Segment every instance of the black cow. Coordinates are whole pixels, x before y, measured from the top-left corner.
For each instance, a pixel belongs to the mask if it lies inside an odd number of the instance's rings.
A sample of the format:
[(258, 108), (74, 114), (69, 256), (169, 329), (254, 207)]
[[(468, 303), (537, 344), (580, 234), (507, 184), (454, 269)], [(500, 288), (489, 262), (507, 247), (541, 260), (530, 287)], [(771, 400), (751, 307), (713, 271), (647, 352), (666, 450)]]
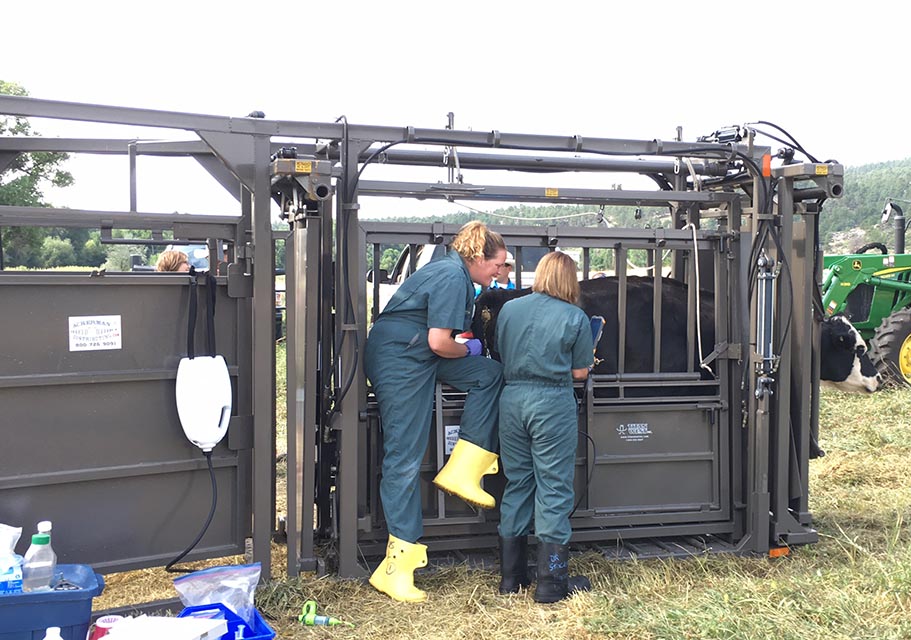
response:
[[(867, 353), (865, 344), (859, 333), (843, 315), (825, 318), (821, 326), (821, 362), (820, 371), (822, 384), (848, 392), (873, 392), (878, 389), (881, 379)], [(653, 311), (654, 283), (652, 278), (631, 276), (627, 280), (627, 328), (624, 369), (625, 373), (641, 373), (654, 371)], [(616, 311), (618, 296), (618, 281), (614, 276), (581, 281), (580, 307), (590, 316), (601, 315), (606, 321), (603, 335), (596, 352), (596, 358), (600, 361), (592, 371), (596, 374), (610, 374), (618, 372), (619, 329)], [(661, 347), (660, 372), (682, 372), (687, 370), (690, 357), (687, 352), (687, 284), (666, 277), (662, 280)], [(510, 299), (531, 293), (531, 289), (515, 290), (490, 289), (482, 293), (476, 300), (472, 331), (485, 345), (494, 359), (499, 359), (494, 340), (497, 315), (502, 305)], [(714, 349), (714, 301), (712, 295), (703, 291), (700, 297), (700, 311), (703, 357)], [(701, 372), (703, 379), (711, 379), (712, 375), (699, 365), (699, 358), (692, 354), (694, 369)]]
[[(624, 373), (645, 373), (654, 371), (654, 329), (653, 316), (654, 282), (652, 278), (632, 276), (627, 279), (626, 321), (627, 326), (624, 362)], [(618, 374), (619, 352), (619, 324), (616, 309), (619, 296), (618, 281), (614, 276), (580, 281), (580, 307), (590, 316), (599, 315), (605, 318), (604, 330), (596, 352), (595, 374)], [(688, 370), (687, 339), (687, 286), (678, 280), (662, 279), (661, 343), (660, 372), (684, 372)], [(482, 293), (476, 300), (472, 332), (484, 343), (492, 357), (500, 360), (494, 339), (497, 316), (502, 305), (510, 299), (528, 294), (532, 290), (505, 290), (491, 289)], [(714, 347), (714, 301), (711, 295), (703, 293), (700, 300), (700, 309), (703, 349), (706, 356)], [(703, 380), (714, 377), (694, 361), (695, 370), (702, 372)]]
[[(869, 357), (863, 339), (847, 318), (841, 314), (823, 319), (821, 324), (820, 375), (822, 385), (848, 392), (875, 392), (879, 387), (881, 378)], [(652, 278), (630, 276), (627, 280), (627, 324), (624, 373), (644, 373), (654, 371), (654, 330), (653, 315), (654, 283)], [(619, 327), (616, 311), (618, 299), (618, 282), (615, 276), (581, 281), (580, 307), (590, 316), (600, 315), (605, 318), (604, 332), (596, 350), (595, 374), (618, 373)], [(687, 352), (687, 284), (666, 277), (661, 284), (661, 372), (682, 372), (687, 370), (690, 357)], [(485, 345), (492, 357), (499, 360), (495, 342), (496, 318), (503, 304), (511, 299), (531, 293), (531, 289), (513, 290), (490, 289), (480, 294), (476, 300), (472, 331)], [(714, 349), (714, 299), (708, 292), (700, 292), (700, 317), (703, 357)], [(667, 387), (659, 390), (662, 395), (697, 395), (701, 390), (691, 387)], [(694, 353), (692, 357), (694, 370), (699, 371), (703, 380), (715, 377), (711, 372), (700, 366), (700, 358)], [(817, 445), (818, 434), (811, 433), (809, 458), (825, 455)], [(641, 388), (628, 391), (629, 396), (654, 395), (655, 391)]]

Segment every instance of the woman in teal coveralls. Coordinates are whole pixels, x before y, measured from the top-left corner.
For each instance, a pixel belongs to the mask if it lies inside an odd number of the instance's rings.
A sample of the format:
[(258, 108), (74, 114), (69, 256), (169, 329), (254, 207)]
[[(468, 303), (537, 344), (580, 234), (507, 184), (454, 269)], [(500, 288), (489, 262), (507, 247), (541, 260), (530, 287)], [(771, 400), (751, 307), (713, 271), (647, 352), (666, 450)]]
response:
[(499, 314), (495, 340), (503, 362), (505, 386), (500, 399), (500, 454), (507, 482), (501, 504), (500, 534), (501, 576), (500, 593), (513, 593), (530, 584), (527, 572), (527, 539), (533, 524), (538, 543), (537, 583), (534, 600), (538, 602), (554, 602), (565, 598), (570, 591), (591, 588), (586, 577), (568, 577), (568, 543), (572, 533), (569, 517), (573, 507), (573, 482), (577, 437), (577, 413), (572, 380), (585, 380), (593, 361), (593, 342), (589, 319), (577, 305), (579, 289), (575, 262), (566, 253), (554, 252), (543, 257), (536, 270), (532, 294), (506, 302)]
[(405, 280), (382, 311), (370, 331), (366, 347), (365, 368), (378, 402), (382, 423), (384, 455), (380, 491), (389, 537), (386, 556), (369, 580), (373, 586), (396, 600), (414, 602), (426, 600), (426, 593), (413, 585), (413, 570), (427, 564), (426, 546), (416, 542), (423, 533), (419, 470), (428, 444), (435, 386), (438, 380), (467, 393), (457, 442), (448, 461), (433, 481), (438, 487), (482, 508), (493, 508), (496, 500), (479, 486), (483, 475), (497, 473), (496, 430), (499, 397), (502, 387), (502, 365), (481, 355), (481, 344), (476, 338), (460, 344), (453, 336), (470, 328), (475, 298), (474, 283), (488, 285), (505, 263), (506, 249), (502, 237), (477, 221), (466, 224), (452, 241), (448, 254), (427, 264)]

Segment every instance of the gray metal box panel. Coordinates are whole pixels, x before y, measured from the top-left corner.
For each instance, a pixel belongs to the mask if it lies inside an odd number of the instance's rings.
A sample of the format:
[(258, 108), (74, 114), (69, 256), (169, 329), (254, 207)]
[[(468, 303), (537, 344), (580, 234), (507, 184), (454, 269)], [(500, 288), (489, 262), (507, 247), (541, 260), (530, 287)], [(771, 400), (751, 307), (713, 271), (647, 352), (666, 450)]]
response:
[[(579, 507), (572, 519), (574, 532), (586, 532), (586, 540), (592, 540), (592, 531), (601, 531), (599, 539), (612, 540), (623, 527), (623, 539), (654, 535), (654, 526), (673, 525), (688, 527), (688, 533), (718, 532), (718, 523), (732, 517), (723, 484), (727, 481), (723, 469), (730, 454), (724, 450), (717, 413), (721, 405), (709, 401), (675, 405), (599, 406), (594, 409), (592, 425), (586, 425), (585, 413), (580, 414), (580, 432), (574, 482), (575, 494)], [(420, 484), (424, 522), (424, 541), (462, 536), (495, 535), (500, 510), (475, 510), (459, 499), (439, 491), (431, 482), (447, 457), (437, 455), (443, 448), (446, 425), (458, 424), (464, 398), (454, 393), (446, 403), (436, 405), (430, 430), (429, 446), (422, 462)], [(374, 409), (368, 419), (372, 441), (379, 444), (367, 471), (370, 482), (368, 490), (377, 498), (370, 503), (371, 529), (360, 534), (363, 541), (384, 540), (386, 533), (379, 493), (382, 453), (378, 417)], [(499, 503), (506, 483), (501, 467), (499, 474), (484, 477), (484, 487)], [(582, 434), (587, 432), (593, 444)]]
[[(89, 563), (103, 571), (162, 565), (179, 554), (199, 532), (211, 504), (211, 486), (204, 457), (183, 435), (173, 395), (178, 360), (186, 354), (187, 277), (151, 274), (90, 278), (85, 274), (1, 274), (0, 279), (0, 397), (6, 446), (0, 447), (0, 522), (23, 527), (24, 539), (40, 519), (53, 520), (55, 549), (61, 562)], [(231, 451), (227, 438), (212, 452), (219, 492), (217, 514), (204, 537), (189, 558), (213, 557), (242, 553), (250, 527), (250, 451)], [(122, 348), (96, 351), (70, 351), (68, 317), (120, 315)], [(227, 360), (236, 397), (238, 386), (236, 326), (243, 301), (228, 298), (222, 285), (218, 287), (216, 308), (217, 350)], [(200, 287), (196, 353), (203, 353), (206, 345), (204, 287)]]
[(683, 406), (661, 411), (654, 407), (643, 409), (596, 410), (594, 414), (595, 424), (589, 425), (588, 431), (597, 452), (588, 494), (589, 508), (602, 512), (634, 512), (719, 509), (719, 476), (720, 454), (718, 447), (717, 426), (708, 410)]

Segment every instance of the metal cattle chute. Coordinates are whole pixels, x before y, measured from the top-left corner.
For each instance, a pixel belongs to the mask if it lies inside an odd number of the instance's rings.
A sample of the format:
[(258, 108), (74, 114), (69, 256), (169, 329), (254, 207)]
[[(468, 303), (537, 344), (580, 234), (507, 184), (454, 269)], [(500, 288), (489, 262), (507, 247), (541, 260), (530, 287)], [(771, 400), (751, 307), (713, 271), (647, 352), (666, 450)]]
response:
[[(823, 199), (842, 196), (842, 167), (835, 164), (792, 164), (772, 169), (769, 148), (756, 146), (752, 137), (723, 140), (724, 133), (705, 141), (640, 141), (444, 130), (342, 128), (336, 152), (327, 144), (326, 161), (336, 161), (335, 237), (328, 236), (329, 201), (312, 197), (315, 165), (274, 166), (291, 188), (284, 196), (295, 222), (295, 336), (289, 336), (289, 353), (295, 351), (297, 376), (315, 376), (323, 394), (297, 393), (291, 455), (302, 482), (288, 488), (300, 521), (289, 519), (289, 540), (298, 545), (300, 568), (311, 568), (328, 557), (342, 576), (364, 575), (387, 539), (378, 491), (382, 456), (382, 426), (362, 373), (361, 355), (369, 318), (375, 317), (383, 299), (380, 257), (384, 245), (404, 244), (411, 258), (393, 278), (405, 278), (415, 269), (419, 249), (448, 244), (459, 226), (437, 223), (419, 225), (361, 221), (360, 196), (381, 196), (479, 203), (553, 203), (666, 209), (671, 219), (666, 228), (496, 226), (520, 259), (522, 251), (571, 247), (579, 251), (582, 277), (588, 277), (591, 250), (610, 250), (621, 290), (617, 311), (623, 342), (627, 329), (624, 291), (629, 252), (647, 255), (654, 284), (653, 322), (661, 322), (661, 265), (668, 263), (671, 276), (709, 291), (715, 305), (715, 343), (702, 347), (715, 379), (702, 382), (695, 365), (683, 373), (659, 372), (661, 343), (656, 337), (654, 371), (598, 377), (579, 391), (580, 436), (575, 483), (578, 504), (572, 518), (575, 542), (590, 543), (617, 557), (715, 552), (764, 553), (817, 539), (807, 504), (809, 440), (818, 420), (818, 342), (810, 301), (818, 279), (817, 218)], [(430, 482), (446, 460), (449, 431), (458, 424), (463, 396), (438, 385), (430, 445), (422, 467), (425, 543), (435, 552), (495, 549), (497, 513), (478, 511), (436, 490)], [(377, 162), (384, 167), (447, 167), (448, 182), (367, 180)], [(498, 170), (535, 175), (536, 187), (490, 181), (466, 183), (454, 175), (464, 170), (504, 179)], [(658, 188), (638, 191), (598, 186), (617, 172), (647, 176)], [(321, 292), (334, 265), (337, 276), (333, 334)], [(690, 286), (688, 350), (696, 348), (696, 286)], [(562, 188), (561, 181), (584, 173), (591, 186)], [(335, 351), (320, 349), (322, 360), (305, 345), (334, 339)], [(488, 491), (502, 492), (502, 476), (487, 480)], [(289, 381), (289, 388), (306, 389), (311, 378)], [(315, 431), (300, 416), (318, 416)], [(312, 255), (324, 261), (313, 270)]]
[[(219, 241), (231, 245), (224, 273), (216, 277), (221, 297), (237, 306), (229, 335), (235, 403), (225, 451), (238, 451), (234, 521), (222, 525), (228, 544), (200, 551), (200, 558), (235, 550), (251, 535), (254, 555), (269, 575), (269, 543), (276, 534), (287, 535), (289, 573), (330, 569), (343, 576), (365, 576), (383, 550), (386, 533), (378, 489), (382, 456), (381, 425), (363, 370), (364, 343), (381, 301), (380, 253), (385, 245), (405, 245), (415, 259), (421, 247), (447, 245), (459, 225), (367, 222), (378, 197), (453, 203), (492, 208), (515, 203), (586, 205), (600, 208), (607, 220), (617, 206), (663, 211), (667, 216), (659, 227), (496, 225), (522, 265), (522, 252), (572, 248), (578, 252), (582, 278), (589, 277), (592, 251), (609, 251), (620, 291), (617, 309), (621, 344), (627, 336), (625, 291), (629, 256), (645, 256), (654, 291), (652, 322), (661, 325), (662, 273), (689, 284), (687, 350), (697, 350), (697, 281), (714, 303), (714, 344), (701, 346), (714, 378), (703, 381), (695, 365), (685, 372), (660, 372), (661, 340), (655, 339), (653, 371), (600, 376), (577, 388), (580, 408), (572, 539), (620, 557), (710, 552), (758, 553), (817, 540), (808, 506), (808, 442), (818, 420), (818, 341), (810, 301), (818, 279), (817, 220), (822, 200), (841, 196), (843, 168), (833, 163), (770, 165), (771, 149), (757, 145), (750, 131), (720, 132), (701, 140), (639, 140), (458, 130), (385, 126), (208, 116), (0, 96), (0, 114), (183, 130), (196, 135), (192, 141), (0, 138), (0, 171), (20, 152), (53, 151), (121, 154), (130, 160), (131, 204), (122, 212), (0, 207), (0, 227), (78, 225), (102, 230), (102, 237), (117, 242), (113, 229), (168, 230), (178, 241), (207, 241), (215, 261)], [(426, 543), (432, 553), (496, 549), (497, 511), (479, 512), (433, 488), (430, 480), (445, 461), (447, 432), (459, 421), (463, 396), (438, 385), (430, 445), (421, 471)], [(138, 212), (135, 201), (136, 157), (193, 157), (238, 200), (237, 211), (219, 216)], [(287, 308), (287, 517), (279, 522), (275, 513), (274, 236), (285, 237)], [(20, 409), (32, 386), (94, 385), (104, 375), (117, 384), (150, 379), (165, 389), (174, 382), (168, 368), (151, 356), (130, 373), (126, 362), (73, 377), (50, 359), (32, 370), (0, 360), (0, 393)], [(167, 275), (114, 273), (55, 276), (0, 271), (0, 291), (27, 290), (51, 277), (55, 286), (91, 284), (116, 300), (131, 290), (96, 283), (149, 286), (176, 304), (181, 289)], [(75, 455), (73, 478), (100, 479), (149, 474), (139, 454), (112, 470)], [(120, 548), (99, 559), (114, 568), (161, 565), (179, 541), (169, 540), (152, 554)], [(27, 488), (26, 477), (52, 480), (56, 459), (0, 477), (0, 496)], [(203, 465), (181, 448), (182, 459), (162, 459), (161, 465), (186, 474), (175, 482), (198, 482)], [(90, 428), (94, 413), (77, 405), (66, 428)], [(88, 483), (69, 497), (74, 512), (92, 500)], [(166, 411), (151, 428), (173, 436), (175, 414)], [(617, 176), (644, 184), (628, 190), (617, 186)], [(502, 476), (487, 479), (488, 491), (501, 492)], [(160, 485), (139, 483), (135, 490), (155, 493)], [(181, 357), (177, 341), (169, 334), (173, 360)], [(417, 261), (413, 258), (399, 276), (408, 277)], [(128, 500), (127, 495), (110, 492), (110, 500)], [(273, 211), (283, 220), (273, 231)]]

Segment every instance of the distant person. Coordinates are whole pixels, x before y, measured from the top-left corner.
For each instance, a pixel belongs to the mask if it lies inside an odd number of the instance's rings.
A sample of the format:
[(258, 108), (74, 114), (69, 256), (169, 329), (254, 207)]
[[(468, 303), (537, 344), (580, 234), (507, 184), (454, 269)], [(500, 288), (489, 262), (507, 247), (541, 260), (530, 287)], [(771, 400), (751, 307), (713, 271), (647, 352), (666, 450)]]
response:
[(552, 252), (543, 257), (536, 268), (532, 294), (505, 303), (498, 317), (495, 341), (502, 357), (505, 383), (499, 406), (500, 457), (507, 481), (501, 503), (499, 528), (501, 564), (500, 594), (513, 593), (530, 584), (527, 568), (527, 539), (533, 528), (538, 541), (537, 584), (533, 598), (536, 602), (549, 603), (563, 599), (572, 591), (590, 589), (590, 582), (583, 576), (568, 577), (568, 544), (572, 532), (570, 520), (574, 494), (573, 486), (578, 420), (572, 381), (586, 379), (593, 360), (593, 340), (588, 316), (577, 305), (580, 293), (575, 261), (563, 252)]
[(515, 266), (515, 261), (512, 253), (507, 251), (504, 266), (499, 270), (497, 275), (491, 283), (490, 288), (497, 289), (515, 289), (516, 286), (512, 279)]
[(159, 256), (156, 265), (156, 271), (161, 272), (189, 272), (190, 268), (189, 258), (187, 254), (181, 251), (175, 250), (165, 250)]

